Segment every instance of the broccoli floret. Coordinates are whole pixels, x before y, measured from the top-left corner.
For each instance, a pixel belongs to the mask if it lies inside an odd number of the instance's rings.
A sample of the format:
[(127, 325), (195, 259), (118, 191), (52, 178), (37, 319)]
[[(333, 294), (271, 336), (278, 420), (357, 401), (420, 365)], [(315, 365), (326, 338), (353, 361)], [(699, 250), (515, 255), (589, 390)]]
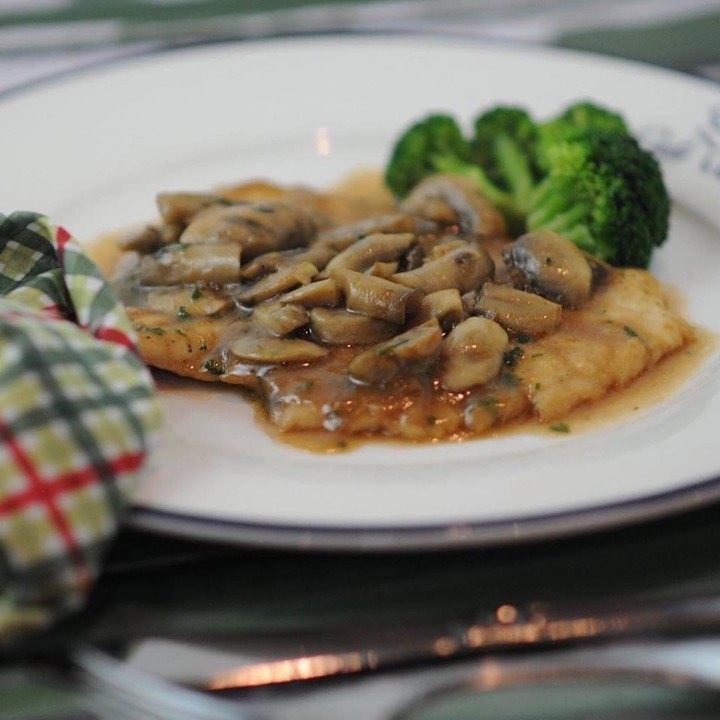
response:
[(539, 124), (522, 108), (499, 106), (476, 117), (473, 139), (465, 138), (456, 120), (448, 115), (432, 115), (415, 124), (399, 138), (386, 169), (386, 184), (396, 196), (403, 197), (424, 177), (437, 172), (458, 174), (472, 179), (480, 192), (505, 215), (511, 235), (517, 235), (528, 230), (551, 229), (565, 235), (583, 249), (616, 265), (647, 267), (654, 247), (663, 243), (667, 236), (670, 203), (659, 166), (653, 155), (641, 148), (619, 114), (588, 102), (581, 102), (570, 106), (557, 117)]
[(536, 161), (540, 167), (545, 168), (547, 164), (547, 151), (559, 143), (570, 141), (590, 130), (603, 131), (613, 131), (625, 134), (631, 134), (622, 116), (608, 109), (586, 101), (576, 103), (569, 106), (559, 115), (546, 122), (537, 125)]
[(548, 121), (539, 124), (537, 129), (540, 140), (551, 142), (571, 139), (578, 134), (588, 130), (609, 131), (616, 131), (631, 134), (624, 119), (621, 115), (608, 109), (589, 102), (579, 102), (569, 106), (561, 113)]
[(457, 122), (448, 115), (431, 115), (411, 126), (396, 143), (385, 173), (386, 186), (398, 197), (404, 197), (420, 179), (430, 174), (439, 172), (466, 176), (472, 179), (484, 196), (506, 216), (511, 230), (521, 231), (531, 189), (535, 181), (529, 163), (532, 156), (531, 147), (535, 140), (534, 123), (525, 110), (504, 107), (495, 109), (478, 117), (475, 123), (475, 136), (471, 142), (465, 140)]
[(641, 148), (635, 138), (626, 132), (590, 129), (574, 138), (546, 148), (547, 174), (534, 191), (526, 223), (528, 230), (549, 229), (562, 234), (583, 249), (599, 258), (619, 266), (648, 267), (652, 250), (666, 240), (668, 229), (670, 202), (659, 165), (653, 155)]
[(403, 133), (396, 143), (385, 171), (385, 184), (398, 197), (404, 197), (420, 180), (429, 175), (437, 173), (447, 173), (466, 176), (473, 180), (485, 197), (503, 212), (509, 214), (513, 213), (512, 200), (510, 195), (496, 187), (486, 174), (483, 168), (471, 160), (471, 145), (465, 138), (456, 120), (451, 116), (440, 114), (433, 114), (415, 123)]
[(438, 165), (444, 162), (461, 166), (469, 161), (470, 147), (455, 119), (447, 115), (433, 114), (412, 125), (397, 141), (385, 172), (385, 181), (388, 188), (398, 197), (403, 197), (421, 180), (428, 175), (445, 171)]
[(534, 160), (537, 137), (537, 125), (525, 109), (515, 107), (499, 106), (477, 117), (474, 124), (475, 135), (471, 141), (472, 160), (483, 168), (488, 177), (500, 189), (509, 193), (512, 197), (517, 208), (522, 211), (526, 209), (532, 189), (536, 181), (537, 171)]
[(630, 134), (623, 116), (611, 110), (587, 101), (575, 103), (569, 106), (559, 115), (547, 122), (540, 124), (540, 133), (564, 132), (569, 129), (587, 130), (618, 131)]

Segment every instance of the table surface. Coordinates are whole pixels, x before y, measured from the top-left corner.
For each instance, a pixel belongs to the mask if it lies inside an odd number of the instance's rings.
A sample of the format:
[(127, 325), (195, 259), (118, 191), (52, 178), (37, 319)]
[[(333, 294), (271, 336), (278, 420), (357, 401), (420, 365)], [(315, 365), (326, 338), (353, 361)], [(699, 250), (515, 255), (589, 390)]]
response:
[[(222, 650), (242, 659), (307, 652), (318, 645), (318, 638), (344, 635), (352, 642), (352, 627), (390, 633), (402, 626), (436, 622), (461, 624), (493, 614), (500, 606), (526, 607), (529, 603), (592, 600), (642, 595), (665, 597), (720, 592), (720, 509), (719, 505), (626, 529), (532, 545), (460, 551), (401, 554), (323, 554), (230, 547), (175, 539), (126, 529), (119, 535), (88, 608), (5, 662), (0, 673), (0, 718), (75, 719), (87, 717), (83, 698), (27, 670), (24, 663), (38, 652), (51, 657), (73, 643), (89, 643), (143, 671), (180, 677), (185, 671), (181, 650), (200, 640), (205, 649)], [(0, 92), (69, 70), (159, 46), (222, 37), (244, 38), (315, 29), (375, 29), (428, 30), (578, 48), (638, 59), (720, 80), (720, 2), (673, 2), (527, 2), (374, 2), (321, 4), (305, 2), (147, 2), (120, 0), (113, 2), (28, 2), (0, 0)], [(719, 705), (713, 698), (675, 695), (677, 707), (664, 695), (646, 698), (646, 707), (634, 717), (711, 717)], [(546, 717), (555, 705), (540, 689), (537, 695), (516, 693), (484, 711), (500, 716)], [(608, 690), (592, 696), (597, 717), (609, 717), (622, 706), (621, 697), (638, 699), (638, 693), (624, 695)], [(416, 717), (471, 716), (461, 697), (452, 704)], [(587, 691), (582, 700), (566, 689), (564, 718), (591, 701)], [(315, 718), (323, 717), (319, 698)]]

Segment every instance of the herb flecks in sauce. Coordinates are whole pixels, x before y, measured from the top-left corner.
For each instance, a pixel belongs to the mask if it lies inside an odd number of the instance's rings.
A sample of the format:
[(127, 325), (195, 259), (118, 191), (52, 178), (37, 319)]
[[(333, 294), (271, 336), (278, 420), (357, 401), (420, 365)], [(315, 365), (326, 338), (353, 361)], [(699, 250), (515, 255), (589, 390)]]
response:
[(571, 429), (567, 423), (563, 422), (557, 422), (550, 425), (549, 428), (552, 432), (561, 433), (565, 434), (570, 433)]
[[(563, 307), (558, 325), (537, 324), (532, 316), (532, 294), (544, 292), (529, 280), (505, 276), (504, 251), (513, 243), (509, 238), (462, 235), (472, 213), (464, 207), (462, 222), (423, 218), (423, 199), (408, 213), (381, 194), (379, 203), (366, 197), (339, 201), (332, 196), (271, 186), (240, 187), (180, 223), (159, 229), (172, 243), (155, 253), (155, 258), (200, 257), (192, 273), (213, 272), (202, 253), (223, 247), (223, 278), (210, 276), (179, 286), (185, 294), (172, 313), (161, 313), (143, 304), (151, 288), (136, 287), (129, 310), (140, 338), (142, 357), (155, 366), (202, 380), (237, 383), (257, 393), (273, 426), (282, 435), (318, 433), (335, 439), (325, 449), (354, 446), (351, 440), (387, 437), (417, 442), (477, 437), (524, 418), (538, 418), (538, 430), (568, 434), (571, 425), (566, 416), (577, 406), (608, 394), (649, 370), (657, 360), (693, 343), (695, 332), (665, 301), (663, 288), (645, 271), (611, 269), (583, 307)], [(508, 339), (499, 353), (488, 355), (480, 341), (448, 342), (465, 321), (481, 318), (503, 325)], [(508, 308), (507, 317), (488, 318), (477, 311), (485, 281), (515, 285), (512, 298), (528, 302), (528, 311)], [(481, 384), (443, 385), (450, 352), (469, 356), (468, 374), (481, 363), (489, 363), (493, 370)], [(422, 343), (410, 342), (405, 334), (434, 317), (442, 340), (436, 347), (430, 334)], [(202, 212), (209, 220), (214, 241), (189, 254), (183, 233), (192, 227), (193, 243), (199, 243)], [(378, 364), (357, 383), (348, 377), (348, 367), (367, 350)], [(410, 243), (393, 255), (383, 244), (382, 236), (410, 235)], [(552, 272), (559, 266), (556, 254), (539, 256), (538, 264)], [(433, 262), (441, 272), (421, 272)], [(447, 278), (448, 287), (438, 286), (438, 277)], [(360, 292), (350, 305), (347, 292)], [(319, 338), (320, 319), (326, 338)], [(439, 208), (435, 199), (427, 210)], [(389, 311), (386, 303), (400, 303)]]

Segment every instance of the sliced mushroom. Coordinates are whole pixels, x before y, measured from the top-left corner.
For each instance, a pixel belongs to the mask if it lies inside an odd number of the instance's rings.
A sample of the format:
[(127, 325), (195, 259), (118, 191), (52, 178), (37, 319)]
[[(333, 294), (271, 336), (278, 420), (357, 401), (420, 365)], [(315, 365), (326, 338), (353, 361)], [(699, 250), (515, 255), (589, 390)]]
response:
[(455, 287), (439, 290), (424, 296), (420, 304), (416, 320), (422, 323), (432, 318), (436, 318), (445, 333), (464, 320), (465, 312), (460, 293)]
[(326, 246), (315, 244), (303, 251), (299, 256), (299, 260), (310, 262), (318, 268), (318, 270), (322, 270), (326, 267), (328, 263), (336, 254), (332, 249)]
[(181, 319), (192, 317), (205, 317), (217, 314), (229, 309), (233, 304), (230, 298), (209, 287), (199, 287), (175, 287), (153, 290), (146, 295), (146, 307), (161, 312), (172, 314)]
[(278, 364), (294, 362), (309, 362), (324, 357), (328, 351), (315, 343), (305, 340), (292, 338), (288, 339), (255, 335), (251, 333), (247, 333), (233, 342), (230, 346), (230, 351), (239, 359), (246, 362), (268, 364)]
[(333, 250), (325, 246), (315, 245), (309, 248), (296, 248), (291, 250), (271, 252), (258, 256), (242, 267), (241, 275), (245, 280), (252, 280), (291, 264), (303, 262), (310, 262), (319, 270), (323, 269), (335, 254)]
[(427, 262), (417, 269), (395, 274), (390, 279), (394, 282), (410, 287), (421, 289), (427, 293), (450, 288), (456, 288), (462, 293), (475, 289), (492, 276), (494, 272), (494, 262), (488, 253), (483, 248), (473, 245), (467, 244), (456, 249), (446, 253), (434, 260)]
[(441, 234), (439, 235), (429, 235), (419, 236), (416, 244), (405, 254), (402, 264), (402, 271), (407, 271), (416, 269), (422, 266), (424, 262), (438, 258), (442, 255), (454, 249), (466, 246), (469, 241), (454, 234)]
[(497, 378), (469, 392), (465, 402), (464, 423), (466, 427), (476, 433), (486, 432), (494, 426), (502, 425), (522, 415), (529, 408), (529, 401), (526, 390), (521, 383), (505, 382), (501, 373)]
[(167, 246), (153, 255), (143, 256), (140, 263), (140, 284), (152, 286), (203, 283), (230, 284), (238, 282), (240, 278), (240, 264), (241, 250), (237, 244), (220, 243), (212, 245), (197, 245), (175, 244)]
[(361, 384), (377, 385), (389, 382), (405, 369), (424, 367), (439, 356), (442, 344), (442, 332), (437, 321), (433, 318), (425, 323), (367, 350), (356, 357), (349, 366), (349, 375), (352, 380)]
[(280, 202), (266, 202), (211, 206), (198, 213), (182, 234), (181, 239), (182, 243), (222, 243), (235, 242), (243, 248), (243, 258), (248, 260), (268, 252), (287, 249), (307, 245), (315, 235), (316, 227), (309, 214), (299, 208)]
[(309, 311), (300, 305), (275, 301), (262, 303), (255, 308), (252, 317), (254, 322), (278, 336), (284, 336), (309, 323)]
[(471, 317), (456, 326), (445, 338), (442, 349), (442, 358), (441, 383), (444, 388), (453, 392), (459, 392), (490, 381), (498, 375), (503, 365), (503, 356), (508, 347), (509, 340), (507, 334), (500, 325), (486, 318)]
[(228, 201), (224, 201), (214, 195), (205, 193), (179, 192), (166, 192), (157, 194), (156, 201), (157, 207), (164, 222), (173, 225), (187, 225), (197, 213), (212, 205), (221, 203), (227, 205)]
[(418, 222), (409, 215), (401, 214), (392, 214), (372, 218), (360, 222), (338, 227), (322, 232), (319, 236), (316, 244), (323, 245), (329, 247), (337, 252), (344, 250), (358, 241), (370, 235), (381, 234), (415, 233), (418, 228)]
[(342, 300), (342, 295), (339, 287), (336, 281), (331, 278), (327, 278), (309, 283), (281, 296), (278, 300), (283, 303), (294, 303), (308, 308), (321, 307), (335, 307), (341, 304)]
[(378, 233), (366, 237), (356, 242), (346, 249), (335, 256), (327, 265), (325, 269), (326, 274), (331, 275), (335, 270), (345, 269), (363, 272), (377, 262), (391, 262), (396, 260), (414, 244), (415, 236), (410, 233), (388, 234)]
[(397, 326), (385, 321), (353, 313), (341, 308), (315, 308), (310, 311), (311, 328), (313, 336), (323, 343), (334, 345), (364, 345), (378, 342), (390, 337), (397, 332)]
[(302, 285), (308, 285), (317, 274), (317, 268), (307, 261), (283, 267), (271, 274), (264, 277), (249, 287), (241, 291), (237, 296), (238, 301), (247, 305), (253, 305)]
[(153, 226), (146, 226), (130, 232), (125, 235), (118, 240), (118, 245), (122, 251), (135, 251), (143, 253), (151, 253), (161, 248), (164, 243), (162, 234), (159, 229)]
[(402, 209), (410, 214), (420, 215), (443, 225), (457, 224), (462, 234), (493, 237), (506, 235), (507, 231), (503, 215), (485, 199), (471, 180), (460, 176), (440, 174), (430, 176), (419, 183), (402, 203)]
[(122, 252), (119, 256), (112, 269), (111, 280), (113, 284), (126, 280), (138, 282), (139, 274), (139, 270), (142, 256), (139, 252), (127, 250)]
[(333, 277), (340, 287), (344, 295), (346, 307), (349, 311), (394, 323), (399, 325), (404, 324), (408, 307), (416, 310), (419, 305), (422, 295), (421, 291), (409, 288), (382, 278), (350, 270), (341, 270), (334, 273)]
[(491, 283), (485, 283), (481, 291), (476, 305), (475, 312), (498, 323), (511, 332), (519, 334), (524, 333), (533, 336), (538, 336), (551, 331), (559, 324), (562, 314), (562, 306), (533, 293), (517, 289), (509, 285), (498, 285)]
[(383, 278), (388, 278), (399, 270), (399, 262), (375, 262), (371, 267), (366, 270), (366, 274)]
[(582, 251), (571, 241), (552, 231), (542, 230), (523, 235), (503, 250), (503, 257), (513, 282), (523, 288), (531, 290), (566, 307), (577, 308), (582, 306), (590, 297), (592, 290), (593, 274), (591, 266)]
[[(407, 251), (402, 259), (402, 271), (413, 270), (421, 266), (425, 260), (426, 256), (425, 252), (419, 243), (416, 244)], [(400, 269), (400, 265), (398, 263), (398, 269)], [(423, 238), (419, 238), (420, 242)]]
[(139, 272), (142, 255), (135, 251), (125, 251), (120, 254), (117, 261), (112, 269), (110, 278), (113, 288), (121, 302), (127, 307), (142, 305), (143, 291), (139, 287)]
[(478, 290), (471, 290), (461, 295), (462, 304), (465, 315), (470, 315), (475, 314), (475, 309), (478, 297)]
[(467, 247), (468, 241), (459, 237), (449, 236), (439, 236), (433, 244), (425, 243), (426, 262), (438, 259), (449, 252), (458, 248)]
[(178, 243), (184, 229), (184, 225), (176, 224), (163, 223), (158, 228), (161, 237), (162, 245), (168, 245)]
[[(282, 252), (280, 251), (273, 251), (259, 255), (243, 266), (241, 270), (241, 275), (244, 280), (254, 280), (264, 275), (274, 272), (282, 267), (292, 264), (296, 250)], [(288, 254), (293, 252), (293, 256)]]

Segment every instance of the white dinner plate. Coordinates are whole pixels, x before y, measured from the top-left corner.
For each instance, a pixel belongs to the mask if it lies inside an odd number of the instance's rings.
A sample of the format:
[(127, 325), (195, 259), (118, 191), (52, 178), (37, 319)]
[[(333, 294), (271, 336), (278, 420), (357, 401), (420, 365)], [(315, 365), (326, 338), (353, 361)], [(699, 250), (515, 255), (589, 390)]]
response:
[[(342, 36), (194, 47), (138, 57), (40, 84), (6, 95), (0, 103), (1, 211), (40, 210), (87, 243), (103, 232), (155, 218), (154, 197), (158, 190), (201, 189), (258, 176), (325, 187), (356, 167), (382, 166), (394, 137), (411, 121), (433, 110), (449, 111), (468, 122), (478, 110), (499, 102), (525, 105), (541, 118), (577, 99), (589, 98), (622, 111), (632, 126), (661, 159), (674, 203), (671, 237), (654, 258), (652, 269), (665, 281), (684, 289), (690, 319), (707, 328), (720, 332), (720, 89), (711, 83), (637, 64), (558, 50), (481, 44), (450, 38)], [(317, 455), (275, 442), (255, 424), (250, 406), (233, 390), (184, 382), (163, 392), (168, 420), (147, 476), (139, 489), (131, 519), (138, 526), (194, 536), (279, 546), (348, 549), (442, 548), (551, 537), (645, 519), (702, 504), (720, 496), (720, 432), (719, 358), (715, 353), (671, 398), (624, 421), (584, 434), (518, 434), (461, 443), (418, 446), (370, 444), (345, 454)]]

